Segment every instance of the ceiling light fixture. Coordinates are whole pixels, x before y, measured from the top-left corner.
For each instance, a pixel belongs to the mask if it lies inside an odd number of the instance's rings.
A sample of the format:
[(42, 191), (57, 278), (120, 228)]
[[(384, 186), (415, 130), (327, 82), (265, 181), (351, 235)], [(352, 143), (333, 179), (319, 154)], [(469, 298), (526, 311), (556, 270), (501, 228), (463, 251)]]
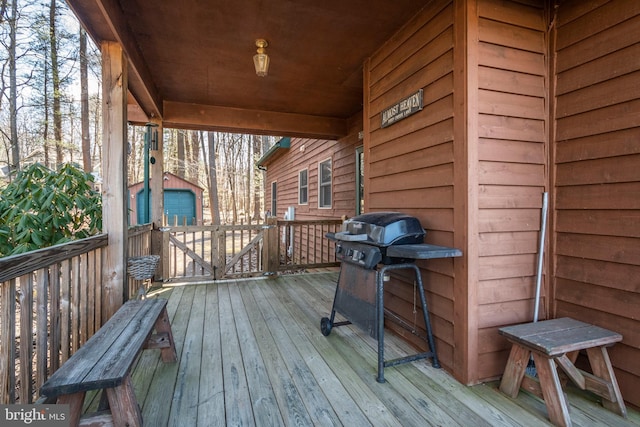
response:
[(258, 48), (256, 53), (253, 57), (256, 74), (261, 77), (267, 76), (268, 72), (270, 59), (268, 55), (265, 53), (265, 49), (268, 45), (267, 41), (263, 39), (257, 39), (255, 43)]

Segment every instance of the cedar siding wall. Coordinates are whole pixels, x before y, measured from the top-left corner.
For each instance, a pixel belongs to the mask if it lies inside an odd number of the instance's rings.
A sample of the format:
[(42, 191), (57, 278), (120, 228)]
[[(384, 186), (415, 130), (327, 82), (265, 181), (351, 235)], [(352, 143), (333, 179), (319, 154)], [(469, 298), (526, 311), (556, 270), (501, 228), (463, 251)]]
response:
[(619, 332), (624, 340), (609, 350), (624, 399), (640, 407), (640, 239), (640, 4), (637, 0), (569, 2), (560, 5), (556, 21), (555, 44), (556, 61), (555, 162), (555, 317), (569, 316)]
[[(356, 200), (355, 177), (356, 148), (363, 143), (358, 138), (358, 134), (362, 129), (361, 113), (351, 120), (349, 135), (339, 140), (328, 140), (291, 138), (291, 146), (284, 154), (267, 163), (267, 193), (264, 200), (271, 201), (271, 183), (277, 180), (277, 211), (276, 216), (280, 219), (284, 219), (285, 212), (289, 206), (295, 206), (295, 220), (318, 219), (335, 219), (344, 216), (350, 217), (355, 215)], [(319, 163), (328, 159), (332, 159), (332, 207), (328, 209), (318, 207), (318, 167)], [(304, 205), (298, 204), (298, 186), (299, 172), (304, 169), (308, 169), (308, 203)]]
[[(477, 167), (478, 203), (477, 222), (478, 236), (478, 301), (478, 349), (477, 380), (496, 378), (502, 374), (510, 346), (496, 331), (500, 326), (533, 321), (537, 253), (543, 193), (547, 185), (546, 158), (548, 138), (546, 36), (545, 11), (541, 1), (522, 2), (497, 0), (478, 0), (478, 7), (478, 125)], [(539, 318), (546, 318), (546, 300), (544, 291)]]
[[(430, 4), (372, 56), (365, 67), (365, 151), (365, 212), (392, 210), (400, 211), (416, 216), (427, 231), (425, 242), (453, 247), (453, 7), (450, 1), (435, 1)], [(453, 259), (430, 260), (423, 264), (423, 277), (439, 358), (445, 369), (452, 371), (453, 359)], [(405, 318), (408, 323), (424, 327), (419, 313), (414, 321), (413, 310), (413, 284), (395, 280), (386, 286), (385, 306)], [(381, 111), (422, 88), (424, 92), (424, 109), (386, 128), (380, 128)], [(388, 322), (388, 326), (393, 328), (424, 349), (425, 343)]]

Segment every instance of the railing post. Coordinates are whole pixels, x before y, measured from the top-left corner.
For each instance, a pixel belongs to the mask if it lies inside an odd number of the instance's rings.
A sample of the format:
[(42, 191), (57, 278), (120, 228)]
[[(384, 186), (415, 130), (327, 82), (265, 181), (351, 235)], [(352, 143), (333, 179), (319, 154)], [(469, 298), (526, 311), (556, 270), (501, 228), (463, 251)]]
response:
[(214, 253), (214, 280), (222, 279), (225, 273), (226, 261), (226, 229), (220, 226), (215, 228), (213, 236), (213, 243), (216, 249)]
[(151, 255), (160, 255), (160, 261), (158, 267), (154, 276), (154, 280), (162, 282), (169, 278), (169, 269), (170, 265), (169, 258), (169, 232), (160, 227), (157, 229), (155, 225), (151, 233)]
[(277, 217), (268, 217), (266, 220), (266, 228), (264, 232), (263, 259), (262, 263), (264, 267), (264, 272), (275, 277), (277, 275), (279, 264), (278, 243), (279, 245), (278, 234)]

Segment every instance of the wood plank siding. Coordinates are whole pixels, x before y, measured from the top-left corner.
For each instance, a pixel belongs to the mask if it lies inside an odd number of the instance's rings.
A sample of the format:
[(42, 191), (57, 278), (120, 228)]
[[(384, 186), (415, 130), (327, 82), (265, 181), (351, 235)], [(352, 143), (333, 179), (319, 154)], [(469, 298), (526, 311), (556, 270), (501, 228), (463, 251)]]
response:
[[(431, 3), (373, 55), (365, 66), (364, 86), (365, 110), (365, 211), (398, 210), (416, 216), (427, 231), (425, 242), (439, 245), (454, 246), (454, 108), (453, 102), (454, 56), (454, 15), (452, 1), (439, 1)], [(422, 266), (426, 292), (440, 362), (448, 371), (453, 371), (454, 334), (453, 259), (426, 261)], [(409, 324), (422, 328), (420, 309), (416, 307), (413, 284), (398, 278), (386, 286), (385, 305), (398, 314)], [(423, 110), (388, 127), (381, 128), (381, 111), (420, 89), (424, 89)], [(423, 349), (424, 342), (389, 322), (389, 326)], [(414, 308), (419, 312), (414, 318)]]
[(569, 316), (614, 330), (623, 335), (623, 341), (609, 350), (624, 399), (640, 407), (640, 328), (638, 314), (640, 301), (640, 138), (640, 3), (633, 0), (588, 2), (570, 1), (558, 8), (553, 35), (555, 39), (555, 144), (553, 153), (555, 201), (554, 252), (555, 275), (554, 298), (556, 317)]
[[(359, 113), (350, 119), (349, 134), (345, 137), (338, 140), (329, 140), (302, 138), (291, 138), (291, 143), (288, 154), (284, 157), (278, 156), (266, 163), (267, 168), (265, 200), (271, 201), (272, 181), (277, 181), (277, 212), (271, 213), (283, 220), (287, 208), (292, 205), (295, 209), (295, 219), (300, 220), (308, 219), (339, 218), (343, 216), (354, 216), (356, 207), (356, 191), (355, 187), (356, 165), (356, 148), (363, 144), (358, 135), (362, 130), (362, 121), (361, 114)], [(318, 195), (318, 173), (319, 163), (329, 159), (332, 163), (332, 203), (331, 208), (319, 208)], [(300, 205), (298, 196), (299, 184), (299, 172), (305, 168), (308, 172), (308, 203)]]
[[(494, 378), (502, 374), (510, 346), (497, 332), (497, 328), (506, 325), (531, 321), (534, 317), (537, 247), (541, 222), (542, 193), (546, 190), (548, 179), (546, 164), (548, 148), (547, 73), (546, 22), (543, 2), (524, 2), (493, 0), (479, 0), (478, 5), (477, 121), (478, 125), (477, 165), (478, 290), (477, 363), (477, 379)], [(545, 319), (548, 313), (547, 292), (543, 290), (540, 317)]]

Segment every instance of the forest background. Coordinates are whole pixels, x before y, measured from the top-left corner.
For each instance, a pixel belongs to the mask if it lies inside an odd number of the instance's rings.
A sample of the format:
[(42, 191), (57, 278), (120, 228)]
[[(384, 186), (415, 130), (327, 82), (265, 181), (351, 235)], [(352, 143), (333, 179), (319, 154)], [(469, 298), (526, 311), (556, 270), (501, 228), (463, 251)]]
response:
[[(68, 163), (73, 163), (95, 176), (98, 184), (102, 175), (101, 106), (101, 60), (99, 51), (79, 25), (63, 0), (0, 0), (0, 189), (10, 183), (18, 171), (36, 162), (55, 170)], [(178, 129), (163, 129), (164, 169), (205, 189), (206, 222), (231, 223), (257, 221), (264, 217), (264, 175), (254, 166), (256, 162), (278, 138), (270, 136), (246, 135)], [(144, 139), (145, 126), (128, 126), (128, 183), (132, 184), (143, 181)]]

